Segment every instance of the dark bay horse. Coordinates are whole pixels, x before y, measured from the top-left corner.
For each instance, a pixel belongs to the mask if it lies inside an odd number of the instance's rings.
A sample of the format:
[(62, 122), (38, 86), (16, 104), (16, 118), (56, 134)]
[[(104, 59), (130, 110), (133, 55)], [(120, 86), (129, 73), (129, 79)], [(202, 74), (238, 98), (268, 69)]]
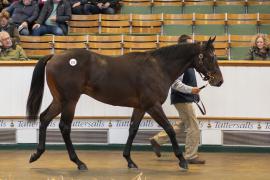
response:
[(46, 56), (37, 63), (34, 70), (27, 105), (27, 120), (37, 120), (43, 96), (44, 86), (45, 66), (47, 82), (53, 98), (52, 102), (46, 110), (40, 114), (40, 122), (39, 141), (36, 152), (31, 155), (30, 162), (36, 161), (45, 151), (46, 131), (48, 125), (57, 115), (61, 113), (59, 126), (71, 161), (77, 164), (79, 170), (84, 170), (88, 167), (80, 160), (76, 154), (70, 137), (72, 120), (73, 122), (75, 107), (82, 93), (88, 95), (99, 101), (116, 106), (124, 106), (134, 108), (129, 129), (129, 134), (123, 154), (128, 163), (128, 168), (137, 168), (130, 155), (132, 143), (138, 130), (139, 125), (145, 113), (147, 113), (164, 129), (169, 136), (172, 144), (175, 155), (179, 160), (179, 164), (180, 168), (187, 169), (188, 165), (182, 153), (179, 149), (176, 139), (175, 133), (164, 112), (162, 106), (167, 97), (169, 89), (174, 80), (184, 72), (188, 67), (193, 67), (199, 72), (204, 75), (204, 80), (208, 80), (211, 86), (220, 86), (223, 82), (223, 78), (217, 62), (214, 50), (213, 43), (215, 39), (210, 39), (206, 42), (188, 44), (174, 45), (147, 52), (136, 52), (130, 53), (117, 57), (104, 56), (90, 51), (77, 49), (65, 51), (63, 54)]

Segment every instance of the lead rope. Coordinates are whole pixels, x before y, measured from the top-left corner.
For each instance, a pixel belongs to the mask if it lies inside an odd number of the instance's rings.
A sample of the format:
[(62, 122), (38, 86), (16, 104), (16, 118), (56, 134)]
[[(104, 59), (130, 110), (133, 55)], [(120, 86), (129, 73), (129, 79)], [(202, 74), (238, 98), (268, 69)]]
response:
[[(206, 110), (204, 105), (202, 101), (203, 100), (198, 100), (200, 101), (194, 101), (201, 112), (203, 116), (204, 115), (206, 114)], [(201, 104), (202, 105), (199, 104), (200, 102)]]
[[(206, 110), (204, 105), (201, 99), (202, 98), (197, 98), (200, 100), (198, 100), (194, 98), (194, 101), (201, 112), (203, 116), (204, 115), (206, 114)], [(202, 86), (198, 89), (202, 89), (201, 90), (205, 88), (208, 84), (206, 84)]]

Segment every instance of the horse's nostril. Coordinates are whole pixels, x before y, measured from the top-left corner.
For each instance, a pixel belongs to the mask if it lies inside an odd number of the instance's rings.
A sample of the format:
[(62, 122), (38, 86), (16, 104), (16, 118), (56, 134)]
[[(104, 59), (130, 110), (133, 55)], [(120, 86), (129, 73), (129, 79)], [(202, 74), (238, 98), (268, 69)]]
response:
[(223, 80), (219, 81), (219, 83), (217, 85), (218, 87), (222, 85), (223, 84)]

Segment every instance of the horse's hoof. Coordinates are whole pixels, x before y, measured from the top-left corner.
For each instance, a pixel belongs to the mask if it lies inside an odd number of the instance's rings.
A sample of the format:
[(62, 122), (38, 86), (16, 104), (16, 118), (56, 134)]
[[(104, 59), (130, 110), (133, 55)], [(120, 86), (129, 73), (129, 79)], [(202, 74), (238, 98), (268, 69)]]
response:
[(30, 155), (30, 158), (29, 163), (31, 163), (37, 160), (39, 157), (36, 153), (34, 153)]
[(87, 166), (84, 164), (80, 164), (78, 167), (79, 170), (88, 170)]
[(188, 169), (188, 164), (186, 160), (183, 160), (179, 162), (180, 170), (183, 171), (187, 171)]
[(128, 166), (128, 168), (133, 169), (138, 169), (138, 166), (134, 163), (129, 163)]

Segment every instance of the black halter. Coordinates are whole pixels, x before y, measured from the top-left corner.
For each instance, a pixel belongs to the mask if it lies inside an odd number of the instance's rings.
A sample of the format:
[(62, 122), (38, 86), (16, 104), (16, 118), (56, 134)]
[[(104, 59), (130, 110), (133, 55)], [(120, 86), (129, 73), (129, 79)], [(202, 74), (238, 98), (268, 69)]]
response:
[(210, 80), (208, 79), (213, 79), (214, 77), (210, 71), (209, 73), (209, 70), (204, 66), (203, 59), (203, 55), (204, 57), (203, 53), (201, 53), (198, 55), (199, 61), (198, 60), (199, 64), (205, 73), (204, 75), (203, 73), (198, 71), (198, 72), (203, 80), (206, 81)]

